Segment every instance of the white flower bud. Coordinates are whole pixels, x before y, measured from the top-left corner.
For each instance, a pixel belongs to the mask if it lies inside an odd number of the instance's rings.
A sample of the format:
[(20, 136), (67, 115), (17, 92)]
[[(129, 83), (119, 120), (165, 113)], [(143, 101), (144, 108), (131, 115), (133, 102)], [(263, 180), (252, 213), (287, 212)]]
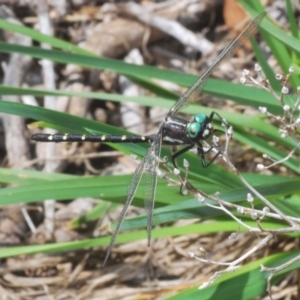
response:
[(235, 239), (237, 235), (237, 233), (231, 233), (229, 237), (227, 238), (231, 239)]
[(231, 135), (233, 134), (233, 129), (231, 125), (227, 131), (228, 134)]
[(214, 144), (218, 144), (219, 140), (219, 137), (214, 135), (212, 139), (212, 140)]
[(182, 195), (186, 196), (187, 194), (188, 196), (188, 190), (186, 189), (182, 189)]
[(237, 210), (238, 213), (243, 214), (244, 214), (244, 208), (242, 207), (238, 207)]
[(270, 211), (269, 207), (264, 207), (263, 209), (263, 213), (266, 214), (270, 212)]
[(284, 94), (288, 94), (289, 90), (289, 88), (285, 86), (283, 86), (281, 91), (283, 95)]
[(251, 203), (251, 201), (252, 203), (254, 199), (253, 198), (253, 197), (251, 193), (248, 193), (247, 196), (247, 201)]
[(284, 111), (288, 111), (290, 108), (290, 106), (288, 105), (284, 105), (283, 108)]
[(260, 65), (256, 63), (254, 67), (254, 69), (256, 72), (260, 72), (261, 70), (261, 66)]
[(198, 201), (201, 203), (203, 203), (205, 201), (205, 197), (198, 193), (197, 196)]
[(258, 216), (258, 214), (256, 212), (252, 212), (251, 217), (253, 220), (256, 220)]
[(241, 84), (245, 84), (247, 81), (246, 77), (243, 76), (240, 78), (240, 82)]
[(260, 171), (264, 170), (265, 168), (263, 164), (257, 164), (257, 169)]
[(184, 159), (183, 162), (183, 164), (184, 168), (188, 168), (189, 167), (189, 163), (188, 160)]
[(259, 111), (264, 114), (267, 112), (267, 108), (265, 107), (259, 107)]
[(250, 73), (251, 72), (247, 69), (244, 69), (242, 73), (243, 76), (248, 76)]
[(190, 258), (194, 258), (195, 257), (195, 253), (191, 251), (188, 251), (188, 256), (189, 254)]
[(174, 175), (179, 175), (180, 174), (180, 170), (176, 168), (175, 167), (173, 171)]

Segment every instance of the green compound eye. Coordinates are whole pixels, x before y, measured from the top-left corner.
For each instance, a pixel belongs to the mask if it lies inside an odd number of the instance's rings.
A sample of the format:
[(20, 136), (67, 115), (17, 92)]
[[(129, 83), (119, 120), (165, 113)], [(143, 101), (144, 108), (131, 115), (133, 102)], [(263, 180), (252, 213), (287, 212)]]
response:
[(204, 114), (200, 113), (195, 115), (194, 116), (194, 121), (192, 122), (197, 122), (201, 124), (201, 125), (205, 122), (207, 121), (207, 116)]
[(194, 118), (192, 122), (188, 124), (187, 130), (188, 134), (188, 137), (192, 139), (195, 139), (199, 137), (199, 135), (203, 129), (203, 125), (207, 120), (207, 116), (204, 114), (197, 114), (193, 116), (195, 117)]
[(196, 122), (193, 122), (188, 125), (188, 137), (192, 139), (196, 138), (201, 130), (202, 127), (200, 123)]

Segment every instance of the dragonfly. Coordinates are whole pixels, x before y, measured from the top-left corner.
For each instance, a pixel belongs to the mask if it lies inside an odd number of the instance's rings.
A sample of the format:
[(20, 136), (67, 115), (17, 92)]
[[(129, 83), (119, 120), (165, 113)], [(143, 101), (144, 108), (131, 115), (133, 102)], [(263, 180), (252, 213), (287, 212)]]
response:
[(144, 204), (146, 213), (148, 246), (150, 246), (154, 206), (158, 173), (159, 159), (162, 145), (176, 146), (184, 146), (178, 151), (172, 151), (172, 161), (175, 168), (178, 169), (176, 159), (181, 155), (193, 148), (196, 148), (197, 155), (200, 157), (202, 166), (207, 168), (221, 153), (219, 150), (208, 163), (205, 158), (206, 154), (211, 151), (213, 146), (208, 149), (204, 149), (202, 143), (214, 134), (218, 130), (213, 128), (212, 123), (215, 115), (224, 125), (227, 122), (216, 112), (213, 110), (209, 116), (199, 113), (193, 116), (191, 122), (177, 115), (180, 111), (191, 103), (199, 101), (201, 94), (209, 76), (218, 68), (232, 57), (237, 51), (257, 30), (266, 13), (264, 11), (248, 24), (240, 34), (227, 45), (214, 62), (194, 84), (176, 101), (167, 114), (164, 121), (160, 126), (156, 134), (144, 136), (140, 136), (92, 135), (66, 134), (36, 134), (32, 135), (31, 139), (39, 142), (96, 142), (119, 143), (150, 143), (150, 147), (135, 171), (128, 186), (127, 198), (122, 210), (115, 230), (112, 236), (103, 262), (102, 267), (106, 264), (118, 235), (127, 212), (135, 195), (139, 185), (142, 179), (144, 186)]

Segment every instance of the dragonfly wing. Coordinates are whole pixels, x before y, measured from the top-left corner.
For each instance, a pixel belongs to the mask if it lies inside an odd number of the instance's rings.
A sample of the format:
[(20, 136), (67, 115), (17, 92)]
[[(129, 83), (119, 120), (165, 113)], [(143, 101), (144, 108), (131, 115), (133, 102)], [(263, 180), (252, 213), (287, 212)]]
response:
[[(157, 138), (159, 142), (161, 138), (161, 128), (155, 138), (155, 139), (148, 150), (146, 154), (137, 168), (129, 184), (128, 189), (127, 198), (123, 208), (120, 215), (118, 223), (112, 237), (103, 262), (102, 267), (105, 265), (111, 252), (117, 236), (120, 230), (125, 217), (129, 207), (135, 195), (137, 188), (146, 169), (149, 170), (153, 167), (153, 158), (154, 158), (153, 154), (159, 157), (161, 144), (156, 142)], [(150, 205), (145, 197), (145, 203), (147, 214), (147, 220), (151, 222), (150, 229), (150, 236), (151, 234), (153, 208), (153, 202), (151, 210)], [(154, 178), (151, 179), (151, 184), (154, 185), (154, 181), (156, 183), (157, 176), (155, 171)], [(148, 191), (146, 194), (150, 197), (149, 194), (152, 193), (155, 195), (155, 188), (152, 192)], [(148, 233), (148, 241), (151, 236), (149, 238), (149, 224), (147, 225)]]
[(191, 102), (195, 102), (199, 100), (199, 97), (206, 83), (208, 77), (218, 68), (224, 63), (230, 59), (245, 42), (251, 36), (256, 32), (259, 25), (266, 14), (265, 12), (259, 15), (251, 22), (248, 25), (235, 39), (231, 41), (221, 53), (215, 61), (201, 77), (182, 95), (168, 113), (167, 118), (172, 116), (180, 110), (190, 104)]
[(157, 181), (157, 169), (159, 165), (159, 161), (161, 148), (161, 130), (160, 130), (151, 146), (149, 150), (145, 168), (143, 176), (144, 196), (144, 202), (147, 218), (147, 228), (148, 242), (148, 246), (150, 246), (153, 215), (153, 211), (154, 207), (155, 197)]

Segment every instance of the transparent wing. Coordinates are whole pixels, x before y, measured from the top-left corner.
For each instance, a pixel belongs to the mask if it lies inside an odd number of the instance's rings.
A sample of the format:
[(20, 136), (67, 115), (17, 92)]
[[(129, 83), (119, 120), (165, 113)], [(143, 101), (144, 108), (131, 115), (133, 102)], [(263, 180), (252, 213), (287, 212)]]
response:
[(156, 136), (156, 138), (153, 143), (147, 161), (144, 171), (143, 177), (144, 195), (144, 202), (147, 218), (147, 226), (148, 246), (150, 246), (153, 216), (153, 212), (155, 200), (156, 187), (157, 183), (157, 169), (159, 165), (159, 160), (161, 148), (161, 136), (160, 132)]
[(250, 23), (247, 26), (235, 39), (230, 42), (227, 46), (221, 53), (216, 60), (204, 74), (183, 94), (178, 100), (168, 113), (167, 118), (172, 116), (180, 110), (188, 105), (192, 102), (195, 102), (199, 100), (199, 97), (206, 83), (208, 77), (222, 64), (230, 59), (250, 36), (251, 36), (256, 32), (259, 25), (262, 20), (266, 14), (265, 12), (259, 15)]
[[(146, 154), (137, 168), (129, 184), (128, 189), (127, 198), (123, 208), (121, 212), (117, 226), (113, 234), (108, 248), (103, 262), (102, 268), (106, 263), (113, 247), (116, 238), (119, 232), (129, 207), (135, 195), (136, 191), (141, 179), (144, 172), (153, 170), (155, 163), (159, 161), (155, 159), (156, 154), (159, 157), (161, 145), (161, 129), (160, 129), (154, 141), (151, 145)], [(157, 177), (156, 172), (148, 180), (152, 186), (151, 188), (155, 185), (153, 190), (147, 188), (145, 203), (146, 210), (147, 214), (147, 220), (151, 222), (151, 226), (147, 225), (148, 235), (148, 241), (150, 241), (151, 235), (152, 220), (153, 208), (154, 203), (151, 204), (151, 196), (154, 202), (156, 182)], [(150, 232), (148, 231), (150, 227)]]

